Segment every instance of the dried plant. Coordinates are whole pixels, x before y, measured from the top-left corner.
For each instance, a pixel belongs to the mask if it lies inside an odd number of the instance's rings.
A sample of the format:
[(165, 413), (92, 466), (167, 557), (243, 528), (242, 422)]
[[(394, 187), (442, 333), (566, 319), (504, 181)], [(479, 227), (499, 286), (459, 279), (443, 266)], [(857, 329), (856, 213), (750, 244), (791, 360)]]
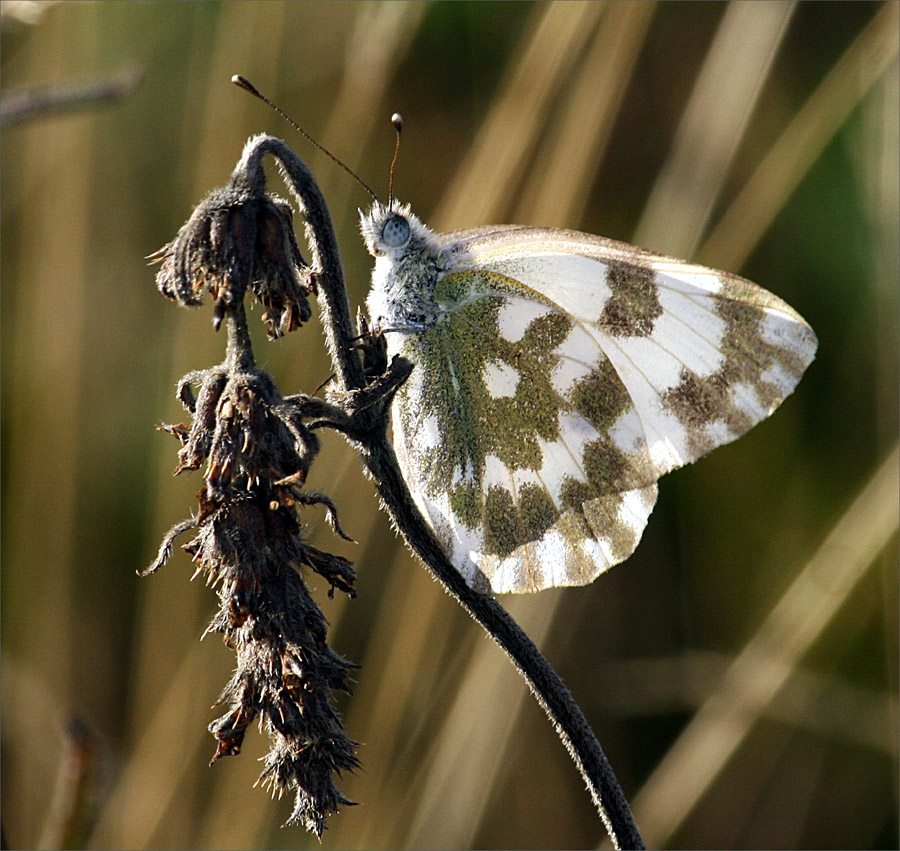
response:
[[(296, 790), (295, 808), (287, 824), (301, 823), (320, 836), (327, 817), (347, 802), (333, 784), (333, 774), (357, 766), (353, 749), (327, 699), (331, 689), (343, 689), (350, 664), (326, 648), (324, 622), (295, 569), (305, 564), (323, 575), (334, 587), (352, 594), (353, 573), (346, 561), (304, 545), (296, 509), (308, 504), (324, 504), (339, 535), (334, 503), (326, 496), (301, 491), (318, 446), (314, 431), (325, 426), (340, 431), (356, 447), (393, 522), (422, 562), (509, 656), (551, 721), (578, 768), (615, 847), (640, 849), (644, 845), (609, 763), (576, 702), (538, 649), (496, 600), (469, 587), (450, 561), (414, 504), (387, 436), (388, 410), (392, 397), (409, 375), (413, 364), (397, 355), (388, 364), (383, 339), (371, 334), (363, 317), (352, 323), (333, 227), (320, 190), (305, 164), (281, 140), (261, 135), (250, 139), (227, 186), (211, 194), (196, 210), (174, 241), (156, 254), (162, 264), (156, 282), (164, 294), (186, 306), (195, 306), (207, 291), (215, 298), (214, 327), (227, 323), (228, 354), (222, 366), (189, 374), (179, 383), (178, 396), (193, 416), (193, 424), (165, 427), (183, 442), (177, 472), (207, 464), (199, 514), (170, 530), (149, 573), (168, 560), (175, 538), (196, 527), (196, 537), (185, 547), (211, 583), (219, 583), (221, 607), (210, 628), (221, 632), (238, 657), (238, 668), (221, 699), (230, 701), (230, 711), (210, 727), (220, 744), (214, 759), (238, 752), (247, 725), (258, 715), (274, 741), (260, 779), (276, 792)], [(303, 395), (281, 397), (270, 378), (254, 366), (242, 301), (249, 288), (266, 306), (265, 321), (271, 338), (297, 327), (311, 315), (306, 296), (316, 292), (337, 381), (328, 401)], [(287, 203), (266, 194), (262, 159), (273, 154), (304, 218), (312, 256), (308, 266), (297, 249)], [(201, 387), (196, 399), (190, 385)]]
[(146, 572), (154, 572), (169, 558), (176, 537), (193, 530), (194, 538), (183, 546), (209, 583), (218, 587), (220, 607), (207, 631), (219, 632), (237, 657), (236, 670), (219, 699), (229, 710), (209, 726), (219, 745), (212, 760), (239, 753), (246, 729), (257, 717), (272, 741), (260, 779), (274, 794), (295, 791), (295, 804), (287, 824), (300, 823), (320, 837), (327, 817), (349, 802), (335, 786), (335, 775), (358, 766), (355, 749), (329, 699), (333, 690), (349, 691), (346, 678), (353, 666), (326, 645), (326, 620), (305, 586), (301, 572), (305, 566), (320, 574), (335, 588), (355, 597), (355, 574), (346, 559), (320, 551), (305, 541), (299, 511), (307, 505), (324, 504), (336, 533), (346, 538), (338, 523), (335, 505), (327, 495), (302, 490), (309, 469), (319, 449), (318, 438), (306, 422), (307, 396), (282, 397), (269, 375), (255, 366), (242, 302), (249, 289), (266, 305), (265, 321), (270, 339), (300, 327), (312, 314), (306, 296), (313, 289), (312, 277), (296, 246), (289, 204), (247, 183), (240, 168), (224, 189), (214, 192), (200, 204), (174, 241), (157, 253), (162, 265), (156, 278), (160, 291), (186, 307), (200, 304), (205, 290), (215, 298), (215, 328), (225, 321), (228, 332), (227, 357), (221, 365), (186, 375), (178, 385), (177, 395), (193, 418), (190, 425), (163, 426), (182, 442), (176, 474), (206, 465), (197, 516), (177, 524), (164, 539), (158, 558)]

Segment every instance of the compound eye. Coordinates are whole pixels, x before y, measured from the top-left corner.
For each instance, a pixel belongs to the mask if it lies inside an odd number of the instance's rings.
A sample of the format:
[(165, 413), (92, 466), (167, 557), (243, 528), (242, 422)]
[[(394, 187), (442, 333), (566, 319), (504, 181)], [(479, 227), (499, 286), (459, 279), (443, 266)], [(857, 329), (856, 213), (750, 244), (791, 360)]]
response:
[(409, 238), (410, 232), (409, 224), (407, 220), (401, 216), (393, 216), (385, 222), (382, 231), (382, 239), (385, 245), (389, 247), (398, 247), (405, 244)]

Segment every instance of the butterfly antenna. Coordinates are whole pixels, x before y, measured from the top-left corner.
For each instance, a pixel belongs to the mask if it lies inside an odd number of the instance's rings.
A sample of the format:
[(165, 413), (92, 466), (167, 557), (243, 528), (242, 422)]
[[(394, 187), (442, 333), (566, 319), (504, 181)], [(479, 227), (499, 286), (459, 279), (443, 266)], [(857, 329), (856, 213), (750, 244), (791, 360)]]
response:
[(329, 157), (355, 179), (377, 202), (378, 198), (372, 189), (349, 167), (313, 138), (288, 115), (284, 111), (262, 94), (245, 78), (239, 75), (235, 75), (230, 79), (235, 84), (253, 94), (271, 107), (318, 149)]
[(391, 118), (391, 122), (396, 132), (396, 140), (394, 153), (390, 168), (389, 185), (389, 191), (388, 200), (390, 204), (393, 200), (393, 188), (395, 168), (399, 154), (401, 137), (403, 125), (402, 116), (398, 113), (394, 113)]

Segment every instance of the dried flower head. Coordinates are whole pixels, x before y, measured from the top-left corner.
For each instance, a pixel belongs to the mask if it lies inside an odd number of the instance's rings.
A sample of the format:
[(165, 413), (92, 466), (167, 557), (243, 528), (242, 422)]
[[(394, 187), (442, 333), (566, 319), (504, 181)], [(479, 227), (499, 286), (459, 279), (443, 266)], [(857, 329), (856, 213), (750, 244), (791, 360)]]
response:
[(248, 289), (266, 306), (264, 319), (269, 337), (273, 339), (297, 328), (312, 315), (307, 295), (315, 290), (313, 275), (299, 251), (293, 229), (291, 208), (287, 201), (265, 193), (264, 187), (251, 184), (242, 171), (236, 171), (226, 186), (213, 192), (197, 206), (174, 240), (151, 256), (161, 262), (156, 285), (164, 295), (186, 306), (200, 305), (205, 289), (215, 298), (214, 324), (218, 329), (227, 310), (241, 304)]

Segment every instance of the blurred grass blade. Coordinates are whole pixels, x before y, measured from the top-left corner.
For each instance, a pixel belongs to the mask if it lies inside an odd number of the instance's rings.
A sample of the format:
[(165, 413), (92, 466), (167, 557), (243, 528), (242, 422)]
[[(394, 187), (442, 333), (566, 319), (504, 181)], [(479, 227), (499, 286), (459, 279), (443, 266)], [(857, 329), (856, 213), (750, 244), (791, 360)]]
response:
[[(824, 739), (841, 740), (875, 750), (892, 759), (897, 752), (896, 721), (898, 698), (896, 692), (856, 685), (835, 674), (796, 667), (773, 702), (765, 707), (764, 717), (788, 728), (810, 732)], [(640, 658), (605, 663), (597, 673), (595, 691), (604, 695), (604, 709), (613, 716), (645, 717), (695, 711), (712, 695), (733, 660), (733, 655), (711, 651), (692, 651), (675, 656)], [(871, 626), (873, 611), (887, 599), (896, 600), (895, 586), (882, 596), (872, 595), (841, 617), (840, 642), (848, 649)]]
[(667, 161), (661, 170), (633, 237), (635, 244), (680, 257), (691, 257), (724, 183), (734, 157), (796, 7), (794, 2), (757, 3), (729, 3), (718, 28), (677, 129)]
[(574, 58), (582, 51), (607, 5), (583, 0), (564, 2), (557, 1), (535, 7), (535, 15), (539, 20), (525, 40), (518, 56), (512, 60), (499, 94), (471, 147), (473, 153), (453, 180), (434, 215), (431, 224), (440, 230), (477, 225), (502, 219), (509, 208), (510, 187), (518, 184), (524, 168), (547, 124), (549, 108)]
[(699, 252), (698, 261), (718, 268), (739, 269), (789, 197), (856, 106), (896, 60), (900, 49), (900, 3), (887, 2), (831, 70), (760, 164), (740, 193), (716, 225)]
[[(404, 847), (401, 836), (413, 818), (419, 799), (408, 791), (416, 786), (411, 782), (398, 785), (393, 777), (412, 777), (429, 737), (421, 728), (442, 714), (439, 704), (448, 680), (455, 681), (452, 663), (448, 671), (447, 659), (466, 664), (470, 643), (476, 634), (473, 628), (461, 639), (454, 629), (460, 622), (471, 623), (459, 609), (448, 609), (445, 596), (424, 569), (407, 558), (404, 564), (393, 561), (382, 600), (404, 600), (404, 605), (382, 604), (369, 631), (366, 656), (360, 660), (367, 675), (361, 678), (347, 713), (346, 725), (364, 745), (364, 766), (368, 777), (366, 807), (382, 815), (377, 819), (338, 819), (328, 831), (335, 847)], [(348, 778), (347, 794), (352, 797), (357, 778)]]
[[(444, 710), (441, 727), (412, 787), (418, 790), (415, 812), (404, 837), (402, 848), (435, 847), (458, 848), (476, 847), (476, 836), (490, 799), (490, 792), (516, 762), (503, 755), (509, 746), (522, 702), (532, 699), (514, 667), (492, 642), (479, 642), (454, 692), (451, 705)], [(545, 638), (557, 608), (540, 599), (517, 597), (504, 600), (504, 606), (533, 641), (539, 643)], [(446, 813), (466, 813), (466, 819), (447, 818)], [(523, 747), (523, 743), (516, 739), (516, 749)], [(598, 831), (603, 828), (598, 819)]]
[(649, 847), (664, 847), (688, 816), (802, 659), (898, 529), (900, 477), (900, 447), (895, 447), (870, 481), (726, 671), (717, 689), (704, 703), (634, 799), (634, 813)]
[(173, 666), (164, 690), (155, 701), (156, 711), (137, 739), (104, 807), (88, 846), (92, 848), (146, 848), (178, 799), (182, 780), (192, 769), (202, 747), (208, 747), (211, 756), (210, 738), (200, 719), (210, 696), (216, 693), (218, 668), (209, 664), (210, 653), (219, 649), (195, 641), (187, 650), (177, 667)]
[(575, 83), (566, 89), (566, 102), (551, 121), (545, 136), (550, 150), (546, 156), (539, 158), (529, 176), (524, 194), (511, 220), (518, 223), (568, 227), (581, 220), (595, 179), (614, 128), (636, 62), (644, 43), (656, 6), (655, 2), (611, 3), (600, 20), (596, 35), (589, 47)]
[[(387, 116), (380, 108), (397, 71), (416, 35), (430, 6), (429, 2), (400, 2), (396, 0), (383, 0), (378, 3), (360, 3), (354, 27), (350, 35), (342, 81), (329, 113), (327, 125), (322, 135), (323, 144), (358, 172), (366, 144), (375, 127), (382, 127), (386, 138), (391, 139)], [(356, 216), (355, 204), (348, 204), (347, 199), (351, 192), (356, 193), (358, 188), (335, 170), (322, 168), (320, 181), (325, 195), (329, 199), (332, 215), (339, 219), (343, 217), (345, 208), (349, 208), (346, 216)], [(387, 164), (375, 163), (376, 173), (382, 182), (371, 184), (380, 198), (386, 194)], [(370, 183), (374, 178), (370, 176), (365, 178)]]

